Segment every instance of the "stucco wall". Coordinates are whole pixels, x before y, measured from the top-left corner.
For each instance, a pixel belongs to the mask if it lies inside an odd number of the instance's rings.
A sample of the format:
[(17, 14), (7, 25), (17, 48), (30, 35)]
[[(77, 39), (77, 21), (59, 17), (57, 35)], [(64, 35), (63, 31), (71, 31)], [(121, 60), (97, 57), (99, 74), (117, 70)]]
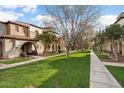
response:
[(111, 51), (111, 43), (108, 42), (108, 44), (107, 42), (105, 46), (107, 51)]
[[(124, 41), (122, 41), (122, 49), (117, 49), (119, 50), (117, 51), (122, 50), (122, 56), (124, 56)], [(117, 22), (117, 24), (124, 25), (124, 18), (123, 18)]]
[[(28, 28), (27, 27), (19, 26), (19, 25), (11, 24), (11, 23), (9, 24), (9, 30), (10, 32), (9, 33), (10, 33), (10, 35), (17, 35), (17, 36), (28, 36)], [(16, 30), (16, 26), (18, 26), (18, 31)], [(23, 29), (23, 28), (25, 28)], [(24, 30), (24, 29), (26, 29)]]
[(6, 25), (2, 23), (0, 23), (0, 36), (5, 35), (6, 31)]
[(39, 34), (42, 34), (43, 30), (39, 28), (32, 26), (30, 26), (29, 29), (30, 33), (30, 37), (33, 38), (35, 38), (37, 33), (36, 34), (36, 30)]
[[(5, 50), (4, 55), (5, 58), (9, 58), (9, 54), (11, 51), (12, 49), (13, 51), (13, 45), (14, 41), (11, 39), (6, 39), (4, 40), (5, 48), (4, 46)], [(13, 54), (12, 55), (13, 57)]]
[(2, 39), (0, 39), (1, 47), (0, 45), (0, 50), (1, 54), (0, 52), (1, 59), (3, 57), (4, 53), (4, 40)]
[[(23, 45), (24, 44), (27, 42), (31, 42), (31, 41), (18, 40), (10, 39), (4, 39), (4, 45), (5, 43), (4, 47), (5, 45), (4, 50), (5, 48), (4, 53), (4, 58), (8, 58), (19, 57), (21, 52), (21, 48)], [(34, 43), (35, 44), (37, 52), (39, 53), (37, 54), (42, 54), (44, 49), (44, 47), (41, 42), (38, 42), (36, 43), (32, 41), (33, 44)], [(34, 50), (34, 46), (32, 44), (32, 50)]]
[(117, 22), (117, 24), (124, 25), (124, 18), (120, 20)]
[[(27, 42), (31, 42), (35, 44), (36, 45), (36, 49), (38, 53), (38, 54), (42, 54), (44, 49), (44, 47), (42, 43), (41, 42), (37, 42), (22, 40), (8, 39), (4, 39), (2, 40), (3, 44), (3, 54), (4, 58), (11, 58), (20, 56), (20, 54), (21, 50), (20, 50), (23, 44)], [(35, 38), (38, 31), (38, 34), (42, 34), (43, 33), (43, 29), (37, 28), (39, 27), (31, 26), (30, 25), (29, 29), (26, 27), (25, 27), (18, 25), (18, 30), (17, 32), (15, 28), (16, 26), (17, 25), (10, 23), (9, 26), (8, 24), (6, 29), (6, 25), (0, 23), (0, 35), (2, 35), (6, 33), (6, 32), (9, 33), (11, 34), (9, 35), (16, 35), (17, 37), (20, 36), (25, 36), (29, 35), (27, 34), (29, 30), (30, 33), (29, 34), (30, 38)], [(64, 50), (65, 49), (63, 45), (63, 42), (61, 41), (60, 40), (59, 44), (56, 44), (59, 45), (61, 50)], [(52, 46), (51, 46), (49, 51), (53, 51)], [(55, 45), (55, 49), (53, 50), (58, 51)], [(33, 44), (32, 46), (32, 50), (34, 50)], [(25, 28), (25, 31), (22, 29)], [(26, 30), (27, 32), (25, 32)]]
[(19, 57), (20, 55), (20, 51), (21, 53), (20, 48), (25, 42), (28, 42), (26, 41), (16, 40), (12, 39), (6, 39), (4, 40), (5, 44), (5, 49), (4, 54), (4, 58), (8, 58)]
[(35, 44), (37, 49), (38, 54), (42, 54), (44, 49), (44, 47), (42, 43), (40, 42), (38, 42)]
[[(4, 53), (3, 57), (4, 55), (4, 58), (8, 58), (19, 57), (21, 52), (21, 47), (26, 43), (31, 41), (18, 40), (10, 39), (5, 39), (2, 41), (4, 41), (3, 45), (4, 44), (3, 46), (4, 50), (3, 48)], [(40, 42), (34, 42), (32, 40), (32, 44), (33, 43), (35, 44), (37, 52), (39, 53), (37, 54), (42, 54), (44, 49), (44, 47), (42, 43)], [(54, 51), (51, 46), (49, 52), (58, 52), (57, 46), (60, 46), (60, 50), (62, 51), (66, 50), (65, 49), (63, 45), (54, 44), (55, 46), (54, 47)], [(32, 46), (32, 50), (34, 50), (34, 46), (33, 48)], [(31, 45), (33, 46), (33, 44)]]

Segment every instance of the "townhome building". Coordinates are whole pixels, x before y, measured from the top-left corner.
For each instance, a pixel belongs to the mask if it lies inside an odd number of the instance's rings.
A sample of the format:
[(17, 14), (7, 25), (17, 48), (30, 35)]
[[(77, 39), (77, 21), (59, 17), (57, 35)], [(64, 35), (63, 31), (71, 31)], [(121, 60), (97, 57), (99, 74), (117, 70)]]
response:
[[(116, 51), (119, 55), (124, 56), (124, 40), (122, 39), (118, 40), (117, 39), (115, 46), (114, 46)], [(120, 24), (121, 26), (124, 25), (124, 12), (120, 13), (120, 14), (117, 18), (116, 22), (113, 24)], [(101, 46), (101, 50), (108, 51), (112, 51), (112, 46), (111, 42), (106, 42), (105, 44)]]
[[(17, 21), (13, 22), (14, 21), (9, 21), (7, 22), (0, 22), (0, 59), (9, 58), (19, 57), (20, 56), (22, 52), (37, 52), (38, 55), (41, 55), (43, 53), (44, 47), (42, 43), (43, 42), (40, 42), (36, 41), (36, 35), (41, 34), (42, 34), (47, 31), (49, 31), (50, 27), (39, 27), (35, 25), (28, 23), (21, 22)], [(54, 43), (50, 45), (49, 52), (54, 52), (65, 51), (64, 44), (63, 40), (62, 39), (58, 42), (52, 42)], [(59, 36), (58, 38), (60, 38)]]
[[(119, 55), (120, 53), (123, 57), (124, 55), (124, 40), (122, 39), (121, 39), (117, 41), (116, 44), (116, 49)], [(122, 12), (122, 14), (121, 12), (119, 16), (118, 16), (116, 21), (115, 24), (120, 24), (121, 26), (124, 25), (124, 12)]]

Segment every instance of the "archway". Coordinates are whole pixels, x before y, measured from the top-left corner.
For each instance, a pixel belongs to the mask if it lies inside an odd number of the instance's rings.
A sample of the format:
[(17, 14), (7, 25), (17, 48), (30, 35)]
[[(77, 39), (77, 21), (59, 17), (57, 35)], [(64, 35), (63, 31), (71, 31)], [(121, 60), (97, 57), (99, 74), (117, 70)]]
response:
[(34, 43), (30, 42), (28, 42), (24, 43), (21, 47), (21, 56), (26, 56), (33, 55), (37, 55), (37, 51), (36, 46)]

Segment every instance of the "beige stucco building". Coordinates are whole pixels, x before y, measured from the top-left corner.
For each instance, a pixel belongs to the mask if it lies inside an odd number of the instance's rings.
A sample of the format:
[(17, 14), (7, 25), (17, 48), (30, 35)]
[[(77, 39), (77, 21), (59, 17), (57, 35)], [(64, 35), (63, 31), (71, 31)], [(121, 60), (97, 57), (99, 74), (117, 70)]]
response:
[[(124, 40), (118, 40), (116, 43), (116, 48), (117, 52), (123, 56), (124, 56)], [(122, 12), (117, 18), (117, 22), (116, 20), (115, 24), (120, 24), (121, 26), (124, 25), (124, 12)]]
[[(116, 52), (122, 56), (124, 56), (124, 40), (121, 39), (116, 41), (116, 45), (114, 46), (116, 51), (118, 51)], [(106, 42), (105, 44), (98, 47), (97, 46), (98, 50), (108, 51), (112, 51), (112, 46), (111, 42)], [(122, 12), (117, 18), (116, 22), (113, 24), (120, 24), (121, 26), (124, 25), (124, 12)]]
[[(31, 51), (35, 51), (39, 55), (43, 53), (44, 47), (42, 43), (41, 42), (37, 42), (34, 38), (35, 38), (37, 34), (41, 34), (45, 32), (43, 31), (48, 31), (46, 30), (50, 28), (43, 28), (36, 26), (32, 24), (20, 22), (15, 22), (9, 21), (7, 22), (0, 22), (0, 56), (1, 60), (3, 58), (8, 58), (19, 57), (22, 52), (23, 51), (27, 52)], [(61, 39), (60, 42), (51, 44), (49, 50), (49, 52), (56, 52), (63, 51), (65, 50), (64, 45), (64, 43)]]

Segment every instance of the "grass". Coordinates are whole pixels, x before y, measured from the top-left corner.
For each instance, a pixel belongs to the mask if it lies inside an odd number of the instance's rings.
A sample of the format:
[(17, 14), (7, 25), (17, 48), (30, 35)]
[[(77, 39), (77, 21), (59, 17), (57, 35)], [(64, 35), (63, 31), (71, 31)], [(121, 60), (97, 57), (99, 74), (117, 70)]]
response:
[(1, 60), (0, 63), (7, 64), (11, 64), (19, 62), (27, 61), (32, 59), (33, 58), (29, 58), (17, 57), (19, 58), (14, 58), (6, 60)]
[(70, 58), (68, 59), (65, 58), (65, 56), (61, 56), (48, 59), (36, 62), (29, 65), (25, 65), (18, 67), (8, 69), (0, 71), (0, 87), (4, 87), (8, 88), (9, 87), (13, 88), (18, 87), (39, 87), (52, 88), (56, 87), (69, 88), (89, 87), (90, 73), (90, 53), (88, 52), (86, 53), (76, 53), (70, 54)]
[(61, 54), (65, 52), (57, 52), (59, 53), (56, 52), (54, 53), (47, 53), (49, 54), (46, 56), (51, 56)]
[(101, 59), (108, 59), (109, 57), (109, 55), (107, 53), (103, 52), (96, 52), (98, 58)]
[[(123, 88), (124, 86), (124, 68), (122, 67), (108, 66), (106, 66), (107, 68), (116, 79)], [(96, 54), (98, 57), (99, 58), (102, 60), (105, 59), (110, 59), (108, 54), (103, 52), (96, 52)]]
[(120, 67), (110, 66), (106, 66), (108, 69), (116, 79), (120, 84), (123, 88), (124, 86), (124, 67)]

